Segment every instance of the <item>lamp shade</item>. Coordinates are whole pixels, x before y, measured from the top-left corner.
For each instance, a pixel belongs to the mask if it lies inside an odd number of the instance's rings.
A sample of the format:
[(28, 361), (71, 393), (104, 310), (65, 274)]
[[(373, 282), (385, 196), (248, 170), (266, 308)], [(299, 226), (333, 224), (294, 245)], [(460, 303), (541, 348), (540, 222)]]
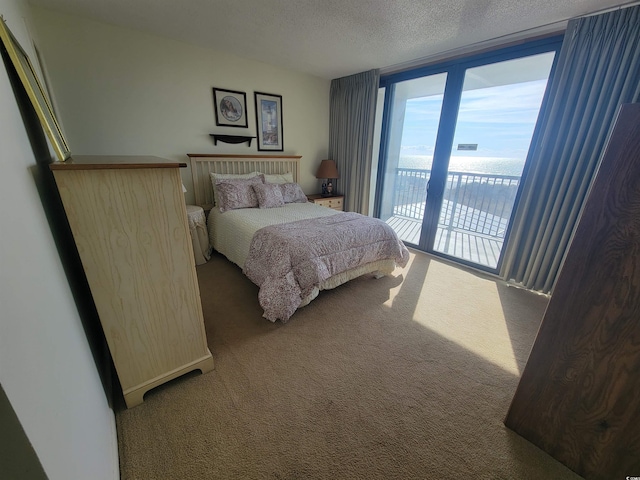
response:
[(334, 160), (325, 159), (321, 161), (321, 163), (316, 173), (316, 178), (321, 179), (335, 179), (339, 178), (337, 167)]

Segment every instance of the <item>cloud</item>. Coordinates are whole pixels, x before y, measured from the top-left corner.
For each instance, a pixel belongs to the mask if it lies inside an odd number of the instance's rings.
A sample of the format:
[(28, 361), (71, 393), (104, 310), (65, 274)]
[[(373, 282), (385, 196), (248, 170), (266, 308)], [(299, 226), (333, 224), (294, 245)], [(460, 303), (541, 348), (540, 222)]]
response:
[(458, 122), (473, 123), (509, 123), (526, 124), (535, 123), (546, 86), (546, 80), (538, 80), (536, 81), (481, 89), (463, 92), (458, 119)]
[[(458, 118), (454, 143), (479, 143), (478, 155), (518, 157), (525, 156), (528, 149), (546, 85), (546, 79), (529, 82), (470, 90), (463, 93)], [(409, 148), (416, 152), (432, 153), (436, 137), (442, 103), (442, 95), (407, 100), (402, 137), (402, 149)]]

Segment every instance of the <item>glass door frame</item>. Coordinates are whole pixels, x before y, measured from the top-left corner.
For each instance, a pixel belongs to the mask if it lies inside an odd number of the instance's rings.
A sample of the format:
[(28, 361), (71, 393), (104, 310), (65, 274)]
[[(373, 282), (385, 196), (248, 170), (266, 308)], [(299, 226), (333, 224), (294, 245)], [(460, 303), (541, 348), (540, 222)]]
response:
[[(520, 44), (443, 62), (393, 74), (381, 76), (379, 86), (385, 90), (384, 99), (374, 209), (374, 216), (380, 218), (386, 169), (391, 135), (391, 122), (395, 87), (397, 83), (422, 77), (443, 73), (447, 74), (442, 106), (435, 144), (430, 179), (425, 197), (426, 203), (422, 231), (417, 248), (434, 255), (446, 258), (455, 262), (492, 273), (497, 273), (500, 269), (508, 242), (513, 219), (528, 169), (530, 151), (527, 156), (500, 256), (495, 269), (440, 252), (434, 251), (434, 246), (447, 175), (450, 156), (452, 155), (454, 138), (466, 71), (471, 68), (534, 55), (555, 51), (555, 55), (547, 85), (549, 85), (555, 71), (560, 49), (562, 45), (563, 35), (555, 35)], [(544, 114), (547, 102), (548, 88), (544, 95), (538, 118)], [(538, 134), (538, 124), (536, 124), (530, 146), (533, 145)]]

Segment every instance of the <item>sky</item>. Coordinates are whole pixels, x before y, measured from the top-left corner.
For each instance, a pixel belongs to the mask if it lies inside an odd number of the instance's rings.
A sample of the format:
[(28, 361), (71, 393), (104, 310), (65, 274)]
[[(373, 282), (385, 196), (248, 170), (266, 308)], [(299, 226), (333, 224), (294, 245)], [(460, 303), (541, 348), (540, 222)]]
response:
[[(546, 85), (546, 79), (527, 82), (465, 91), (461, 101), (452, 155), (457, 156), (520, 158), (525, 160)], [(427, 97), (412, 99), (407, 102), (402, 141), (402, 155), (432, 155), (434, 146), (442, 102), (442, 94)], [(478, 144), (478, 151), (456, 151), (459, 143)]]

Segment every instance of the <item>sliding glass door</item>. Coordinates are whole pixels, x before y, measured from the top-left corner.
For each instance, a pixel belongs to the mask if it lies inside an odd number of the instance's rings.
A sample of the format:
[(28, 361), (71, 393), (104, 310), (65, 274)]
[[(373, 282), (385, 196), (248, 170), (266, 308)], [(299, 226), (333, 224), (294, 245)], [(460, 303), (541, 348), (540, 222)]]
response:
[(387, 81), (376, 204), (376, 215), (394, 228), (402, 240), (415, 247), (491, 271), (498, 268), (525, 163), (559, 40), (535, 46), (436, 67), (429, 73), (412, 78)]
[(533, 56), (466, 69), (453, 142), (433, 250), (445, 254), (494, 269), (497, 267), (521, 178), (554, 56), (554, 51)]
[(420, 240), (425, 212), (427, 186), (430, 180), (434, 148), (439, 125), (447, 74), (441, 73), (397, 83), (393, 89), (390, 116), (388, 124), (389, 140), (386, 151), (386, 167), (384, 175), (384, 188), (382, 192), (382, 206), (379, 217), (392, 226), (402, 240), (410, 244), (419, 244)]

